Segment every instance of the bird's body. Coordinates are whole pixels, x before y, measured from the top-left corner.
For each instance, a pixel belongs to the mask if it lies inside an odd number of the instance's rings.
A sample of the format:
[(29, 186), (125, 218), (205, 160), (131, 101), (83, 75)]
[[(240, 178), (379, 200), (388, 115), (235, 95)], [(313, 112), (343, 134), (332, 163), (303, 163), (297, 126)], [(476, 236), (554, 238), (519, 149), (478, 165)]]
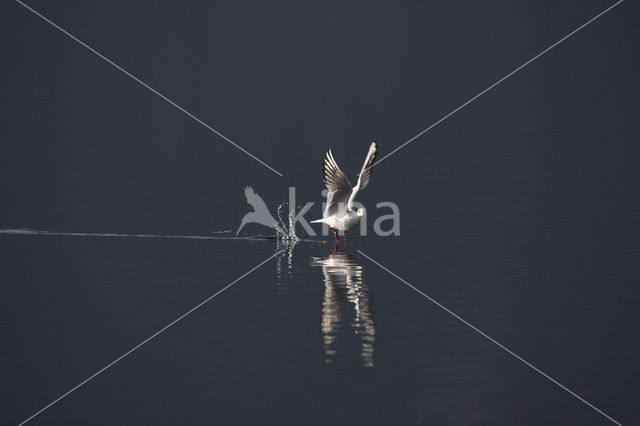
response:
[(377, 143), (372, 141), (356, 185), (353, 188), (350, 183), (335, 161), (331, 149), (327, 153), (323, 164), (324, 182), (328, 190), (326, 207), (323, 213), (323, 218), (310, 222), (313, 223), (323, 223), (327, 224), (337, 238), (337, 234), (332, 230), (335, 229), (343, 232), (351, 230), (359, 225), (364, 214), (364, 210), (360, 208), (354, 211), (354, 200), (357, 193), (360, 189), (364, 189), (368, 184), (370, 179), (377, 152)]
[(341, 231), (350, 231), (356, 227), (360, 224), (362, 215), (358, 216), (357, 211), (349, 210), (343, 215), (339, 216), (334, 214), (329, 216), (322, 219), (312, 221), (311, 223), (323, 223), (327, 224), (329, 228), (332, 228)]

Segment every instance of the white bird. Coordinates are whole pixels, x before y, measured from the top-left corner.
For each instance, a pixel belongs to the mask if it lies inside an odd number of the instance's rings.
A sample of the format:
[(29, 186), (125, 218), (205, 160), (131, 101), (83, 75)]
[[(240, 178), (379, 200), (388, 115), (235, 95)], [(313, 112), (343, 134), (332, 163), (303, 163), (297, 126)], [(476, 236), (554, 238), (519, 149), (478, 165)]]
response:
[(348, 180), (337, 164), (330, 149), (327, 153), (323, 163), (324, 182), (328, 190), (326, 207), (323, 213), (323, 218), (310, 222), (313, 223), (326, 223), (336, 239), (338, 241), (338, 234), (332, 228), (343, 231), (346, 240), (346, 231), (354, 228), (359, 225), (364, 214), (364, 210), (360, 208), (356, 210), (353, 209), (353, 204), (355, 197), (359, 190), (364, 189), (369, 183), (377, 152), (377, 146), (376, 142), (372, 142), (369, 149), (363, 166), (358, 178), (357, 184), (353, 188)]

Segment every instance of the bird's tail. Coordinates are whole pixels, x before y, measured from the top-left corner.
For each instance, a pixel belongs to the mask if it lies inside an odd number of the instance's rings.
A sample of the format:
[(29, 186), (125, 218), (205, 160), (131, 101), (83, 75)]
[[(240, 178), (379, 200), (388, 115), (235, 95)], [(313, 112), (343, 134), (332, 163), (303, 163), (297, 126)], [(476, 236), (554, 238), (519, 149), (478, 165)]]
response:
[(324, 217), (323, 219), (314, 220), (309, 223), (324, 223), (325, 221)]

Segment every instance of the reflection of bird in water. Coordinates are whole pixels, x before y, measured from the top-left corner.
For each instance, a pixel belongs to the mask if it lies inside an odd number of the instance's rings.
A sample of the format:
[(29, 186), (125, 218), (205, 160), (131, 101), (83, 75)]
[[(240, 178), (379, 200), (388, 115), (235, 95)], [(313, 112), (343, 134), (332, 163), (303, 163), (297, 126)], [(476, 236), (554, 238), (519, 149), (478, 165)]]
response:
[(337, 344), (338, 336), (342, 330), (353, 330), (360, 342), (360, 356), (364, 366), (370, 367), (374, 365), (375, 324), (373, 317), (371, 296), (366, 285), (363, 281), (363, 269), (356, 259), (347, 253), (333, 253), (325, 258), (312, 258), (310, 266), (321, 266), (324, 276), (325, 290), (321, 313), (321, 329), (326, 363), (330, 363), (340, 351)]
[(236, 236), (247, 223), (256, 223), (276, 229), (276, 231), (282, 235), (286, 234), (275, 218), (271, 214), (265, 203), (259, 195), (254, 191), (252, 187), (247, 186), (245, 189), (245, 196), (248, 203), (253, 207), (254, 211), (248, 213), (243, 217), (240, 225), (236, 233)]

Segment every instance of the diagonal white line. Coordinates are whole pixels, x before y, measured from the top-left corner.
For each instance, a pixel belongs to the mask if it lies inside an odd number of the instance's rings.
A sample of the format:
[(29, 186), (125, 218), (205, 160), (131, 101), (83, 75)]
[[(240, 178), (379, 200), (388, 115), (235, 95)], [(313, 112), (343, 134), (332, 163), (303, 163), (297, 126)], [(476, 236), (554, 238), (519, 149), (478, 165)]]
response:
[(31, 420), (82, 386), (114, 365), (169, 328), (174, 325), (211, 300), (248, 275), (281, 253), (282, 250), (277, 252), (254, 267), (250, 270), (233, 281), (223, 288), (207, 298), (150, 336), (93, 374), (60, 396), (26, 419), (21, 422), (18, 426), (23, 425)]
[(399, 146), (376, 162), (376, 166), (390, 156), (427, 132), (454, 114), (486, 93), (528, 65), (584, 28), (605, 14), (624, 1), (620, 0), (615, 3), (588, 21), (530, 59), (509, 73), (498, 80), (494, 83), (471, 98), (438, 120), (422, 131)]
[(132, 79), (134, 80), (191, 118), (240, 150), (278, 175), (282, 177), (283, 175), (272, 167), (230, 139), (197, 117), (179, 105), (144, 82), (85, 43), (44, 16), (36, 10), (19, 0), (15, 0), (20, 4), (63, 33), (101, 58), (102, 59), (116, 68)]
[(381, 268), (391, 275), (405, 284), (421, 295), (469, 327), (511, 355), (567, 392), (587, 405), (617, 425), (621, 426), (623, 425), (595, 406), (571, 390), (554, 379), (550, 376), (527, 361), (520, 356), (503, 345), (496, 340), (479, 329), (455, 313), (405, 280), (361, 251), (356, 249), (356, 251)]

